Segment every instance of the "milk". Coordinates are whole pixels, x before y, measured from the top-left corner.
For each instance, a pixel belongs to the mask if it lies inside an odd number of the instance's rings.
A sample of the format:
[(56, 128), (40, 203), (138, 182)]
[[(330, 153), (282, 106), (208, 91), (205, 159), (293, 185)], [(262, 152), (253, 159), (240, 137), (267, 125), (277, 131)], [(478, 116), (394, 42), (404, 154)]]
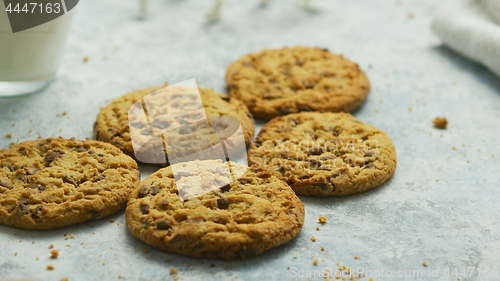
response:
[[(22, 93), (22, 85), (27, 84), (31, 82), (40, 84), (40, 81), (46, 81), (45, 85), (54, 75), (61, 57), (65, 41), (67, 37), (72, 16), (73, 10), (51, 21), (27, 30), (13, 33), (9, 21), (7, 13), (5, 9), (4, 1), (0, 1), (0, 96), (9, 94), (9, 88), (13, 95)], [(15, 88), (18, 93), (11, 89), (14, 84)], [(25, 90), (30, 91), (29, 87)]]

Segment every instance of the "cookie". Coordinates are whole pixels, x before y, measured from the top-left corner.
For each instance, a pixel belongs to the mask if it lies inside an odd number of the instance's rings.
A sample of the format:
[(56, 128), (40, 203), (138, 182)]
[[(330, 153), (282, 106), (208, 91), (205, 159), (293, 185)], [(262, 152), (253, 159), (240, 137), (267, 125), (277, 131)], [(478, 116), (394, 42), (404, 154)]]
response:
[(140, 176), (136, 162), (117, 148), (109, 144), (91, 140), (82, 141), (73, 139), (52, 138), (50, 139), (30, 141), (12, 145), (9, 149), (0, 150), (0, 223), (15, 227), (27, 229), (53, 229), (107, 216), (125, 207), (128, 197), (131, 192), (140, 181)]
[(275, 118), (265, 125), (250, 148), (248, 153), (249, 163), (267, 168), (284, 181), (288, 183), (297, 194), (320, 196), (341, 196), (359, 193), (378, 186), (385, 182), (394, 174), (397, 163), (395, 148), (390, 138), (382, 131), (355, 118), (347, 113), (332, 113), (303, 112)]
[(231, 96), (242, 100), (247, 106), (256, 118), (267, 120), (288, 114), (306, 111), (331, 112), (350, 112), (358, 107), (365, 99), (370, 89), (370, 84), (367, 77), (354, 62), (348, 60), (341, 56), (333, 54), (326, 49), (298, 46), (289, 48), (277, 49), (267, 49), (244, 56), (229, 66), (226, 75), (227, 88)]
[[(239, 259), (257, 254), (290, 241), (296, 236), (301, 229), (304, 221), (304, 206), (290, 187), (266, 170), (256, 167), (249, 168), (244, 165), (230, 162), (232, 172), (243, 171), (242, 175), (235, 181), (223, 168), (228, 165), (219, 160), (206, 160), (177, 164), (162, 169), (145, 179), (132, 194), (126, 210), (126, 220), (129, 231), (137, 238), (160, 249), (196, 257), (221, 257), (228, 260)], [(207, 192), (184, 202), (180, 195), (180, 187), (201, 175)], [(173, 170), (178, 170), (177, 175), (184, 173), (181, 179), (175, 182)], [(213, 185), (221, 187), (212, 190)], [(226, 181), (230, 184), (220, 183)]]
[[(247, 108), (241, 101), (216, 92), (211, 89), (199, 88), (199, 95), (195, 94), (190, 95), (185, 93), (178, 96), (169, 96), (165, 99), (154, 99), (150, 103), (155, 106), (155, 112), (148, 112), (150, 120), (133, 115), (130, 120), (135, 128), (145, 128), (135, 132), (135, 138), (132, 138), (129, 123), (129, 109), (138, 101), (162, 87), (153, 87), (129, 93), (113, 101), (98, 114), (94, 127), (94, 139), (111, 143), (139, 161), (150, 163), (162, 163), (165, 158), (165, 151), (161, 141), (148, 143), (150, 136), (147, 131), (149, 130), (148, 121), (152, 127), (153, 133), (177, 130), (177, 137), (168, 143), (177, 144), (176, 149), (169, 150), (170, 154), (182, 157), (200, 149), (191, 143), (199, 138), (211, 139), (210, 129), (201, 118), (209, 117), (213, 128), (218, 124), (225, 128), (234, 127), (234, 123), (224, 122), (229, 118), (237, 121), (241, 124), (245, 145), (249, 144), (254, 134), (254, 120)], [(141, 153), (147, 156), (151, 161), (145, 161), (136, 157), (132, 143), (133, 139), (141, 148)], [(204, 108), (191, 108), (198, 105), (192, 101), (200, 97)], [(215, 118), (221, 116), (225, 118)]]

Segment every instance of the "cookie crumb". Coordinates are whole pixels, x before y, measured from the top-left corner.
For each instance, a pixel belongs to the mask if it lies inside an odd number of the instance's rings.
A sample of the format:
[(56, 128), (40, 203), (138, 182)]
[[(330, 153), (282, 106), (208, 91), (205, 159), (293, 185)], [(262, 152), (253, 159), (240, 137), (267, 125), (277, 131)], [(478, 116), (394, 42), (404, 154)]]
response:
[(75, 239), (76, 237), (76, 236), (72, 234), (73, 235), (68, 236), (72, 239)]
[(83, 62), (88, 62), (89, 58), (86, 56), (84, 57), (83, 58)]
[(448, 120), (444, 117), (436, 117), (433, 121), (434, 126), (440, 129), (445, 129), (447, 128)]
[(37, 261), (40, 259), (37, 257), (36, 260)]
[(144, 248), (141, 250), (145, 253), (148, 253), (149, 251), (149, 249), (148, 248)]
[(359, 255), (355, 255), (355, 257), (354, 257), (356, 260), (360, 258), (360, 256)]
[(321, 251), (324, 251), (324, 247), (321, 247)]
[(457, 150), (457, 148), (453, 146), (452, 148), (453, 150)]
[(423, 263), (424, 268), (425, 267), (427, 267), (427, 262), (425, 260)]
[(178, 270), (174, 267), (173, 266), (170, 270), (169, 274), (172, 275), (176, 275), (178, 272)]
[(110, 219), (110, 223), (114, 223), (114, 219)]
[(316, 238), (313, 236), (312, 235), (311, 240), (312, 242), (316, 242)]
[(52, 244), (47, 248), (51, 249), (55, 246)]
[(52, 260), (53, 259), (57, 258), (59, 254), (59, 250), (52, 250), (50, 251), (51, 255)]
[(318, 232), (320, 230), (318, 226), (316, 229)]
[(318, 218), (318, 221), (323, 224), (326, 223), (327, 219), (325, 216), (322, 216)]
[(12, 138), (12, 134), (10, 133), (9, 133), (4, 136), (7, 138)]
[(15, 252), (14, 256), (17, 256), (17, 252)]
[(316, 258), (313, 262), (314, 265), (317, 265), (318, 264), (318, 260)]
[(56, 268), (52, 265), (47, 265), (46, 269), (49, 270), (53, 270)]
[(408, 16), (409, 19), (414, 19), (415, 17), (416, 16), (412, 13), (409, 13)]
[(70, 279), (67, 277), (63, 278), (61, 278), (60, 281), (67, 281)]

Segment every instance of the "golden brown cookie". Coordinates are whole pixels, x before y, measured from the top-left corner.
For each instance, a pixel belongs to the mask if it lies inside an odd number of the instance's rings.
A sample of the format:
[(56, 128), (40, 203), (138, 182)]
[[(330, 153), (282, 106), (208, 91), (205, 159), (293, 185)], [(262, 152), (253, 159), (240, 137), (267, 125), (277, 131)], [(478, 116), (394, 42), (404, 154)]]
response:
[(359, 106), (365, 99), (370, 89), (370, 84), (367, 77), (356, 64), (340, 56), (332, 54), (328, 50), (311, 47), (296, 46), (298, 47), (278, 49), (267, 49), (244, 56), (229, 66), (226, 76), (227, 87), (230, 95), (243, 101), (256, 118), (267, 120), (287, 114), (305, 111), (334, 112), (350, 112)]
[(359, 193), (380, 185), (392, 177), (397, 165), (396, 150), (390, 138), (382, 131), (355, 118), (347, 113), (332, 113), (303, 112), (275, 118), (265, 125), (250, 148), (248, 153), (249, 163), (270, 169), (281, 179), (289, 184), (296, 193), (303, 195), (326, 196), (341, 196)]
[[(202, 126), (203, 122), (197, 122), (206, 115), (212, 122), (212, 132), (218, 124), (224, 127), (230, 127), (234, 124), (224, 123), (224, 118), (214, 118), (219, 116), (228, 117), (233, 117), (241, 123), (245, 144), (249, 144), (254, 134), (254, 120), (247, 108), (241, 101), (216, 92), (211, 89), (199, 88), (203, 108), (191, 108), (198, 105), (193, 100), (198, 97), (186, 97), (185, 93), (181, 96), (169, 96), (165, 99), (157, 99), (152, 101), (157, 105), (154, 112), (148, 112), (153, 132), (176, 131), (178, 137), (170, 142), (179, 148), (168, 152), (180, 157), (192, 153), (196, 150), (191, 140), (205, 137), (210, 139), (210, 129), (206, 126)], [(113, 101), (98, 114), (94, 127), (94, 135), (95, 139), (111, 143), (119, 148), (129, 155), (135, 157), (129, 125), (129, 109), (138, 101), (162, 87), (153, 87), (129, 93)], [(144, 145), (142, 152), (151, 154), (149, 158), (155, 160), (165, 156), (162, 143), (148, 143), (148, 133), (144, 131), (145, 136), (142, 142), (141, 137), (141, 131), (138, 131), (139, 136), (135, 138), (136, 144)], [(146, 120), (135, 118), (130, 122), (137, 128), (143, 127), (145, 131), (149, 128)], [(147, 162), (140, 159), (136, 159), (143, 162)]]
[(97, 141), (89, 140), (83, 141), (72, 139), (54, 138), (50, 139), (29, 141), (13, 145), (8, 149), (0, 150), (0, 223), (15, 227), (29, 229), (51, 229), (83, 222), (92, 219), (98, 219), (109, 215), (124, 207), (130, 193), (140, 181), (140, 175), (134, 160), (112, 145)]
[[(264, 169), (252, 168), (236, 163), (231, 163), (232, 172), (241, 171), (245, 173), (237, 180), (233, 180), (225, 170), (225, 164), (215, 159), (205, 161), (194, 161), (175, 165), (159, 170), (144, 180), (132, 194), (126, 210), (127, 225), (133, 236), (161, 249), (194, 257), (221, 257), (229, 260), (238, 259), (257, 254), (292, 240), (302, 228), (305, 213), (303, 205), (290, 187)], [(201, 175), (208, 193), (183, 201), (179, 195), (181, 186), (187, 185)], [(182, 174), (182, 178), (175, 183), (173, 169), (179, 171), (177, 175)], [(214, 190), (210, 188), (214, 186), (223, 186)], [(227, 181), (231, 184), (223, 184)]]

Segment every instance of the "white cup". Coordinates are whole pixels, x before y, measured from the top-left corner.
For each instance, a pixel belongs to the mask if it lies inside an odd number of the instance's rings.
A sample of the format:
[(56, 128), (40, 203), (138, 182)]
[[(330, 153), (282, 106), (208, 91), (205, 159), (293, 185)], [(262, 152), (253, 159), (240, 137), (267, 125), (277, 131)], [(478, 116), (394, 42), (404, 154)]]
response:
[(45, 87), (53, 80), (62, 55), (62, 51), (68, 34), (74, 9), (57, 18), (35, 27), (14, 33), (10, 24), (4, 1), (0, 1), (0, 97), (21, 95), (37, 91)]

